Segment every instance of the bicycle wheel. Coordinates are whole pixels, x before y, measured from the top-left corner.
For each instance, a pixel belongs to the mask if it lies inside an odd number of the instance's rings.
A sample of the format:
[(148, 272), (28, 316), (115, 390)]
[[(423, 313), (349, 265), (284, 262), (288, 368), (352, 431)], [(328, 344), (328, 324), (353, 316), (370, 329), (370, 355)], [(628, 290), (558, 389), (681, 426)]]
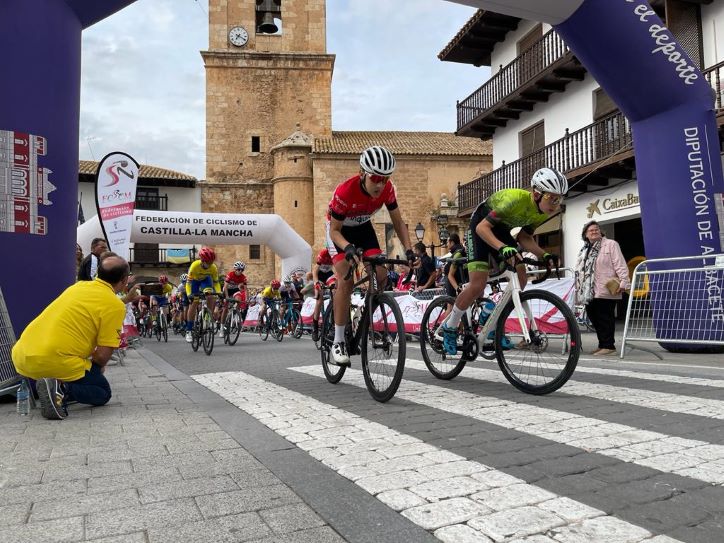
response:
[(259, 335), (262, 341), (267, 341), (269, 334), (269, 326), (267, 321), (268, 317), (260, 314), (258, 321), (258, 325)]
[(294, 338), (299, 339), (301, 338), (304, 332), (304, 329), (301, 315), (299, 311), (295, 309), (293, 312), (292, 321), (292, 334)]
[(272, 315), (271, 324), (271, 333), (274, 338), (279, 342), (283, 341), (284, 335), (284, 326), (282, 320), (277, 312)]
[[(575, 370), (580, 353), (580, 332), (574, 314), (566, 303), (556, 295), (543, 290), (532, 290), (519, 293), (524, 315), (518, 315), (512, 300), (504, 307), (496, 325), (495, 344), (499, 367), (509, 382), (521, 391), (535, 395), (547, 394), (560, 388), (568, 380)], [(528, 331), (531, 340), (529, 344), (525, 342), (521, 329), (521, 320)]]
[(191, 346), (194, 352), (198, 351), (199, 347), (201, 343), (202, 331), (202, 322), (200, 316), (200, 310), (196, 316), (194, 320), (192, 331), (192, 339)]
[(163, 312), (160, 317), (161, 317), (161, 322), (160, 320), (161, 328), (161, 332), (165, 343), (169, 342), (168, 341), (168, 325), (167, 321), (166, 316)]
[(227, 328), (228, 340), (228, 345), (235, 345), (239, 337), (241, 329), (241, 324), (240, 317), (239, 313), (237, 309), (233, 309), (230, 314), (229, 324)]
[(209, 356), (213, 350), (216, 328), (210, 311), (205, 307), (202, 314), (203, 332), (203, 346), (204, 352)]
[[(456, 355), (451, 355), (445, 352), (441, 338), (434, 335), (446, 317), (447, 306), (453, 304), (455, 300), (452, 296), (440, 296), (432, 301), (428, 306), (423, 316), (420, 332), (420, 345), (424, 362), (429, 370), (436, 378), (445, 380), (454, 379), (463, 369), (467, 361), (464, 355), (463, 344), (459, 340), (458, 351)], [(467, 319), (464, 314), (461, 323), (459, 333), (460, 338), (464, 337)]]
[[(387, 294), (379, 293), (372, 296), (372, 313), (361, 324), (362, 328), (361, 333), (362, 342), (361, 349), (362, 366), (365, 382), (370, 395), (379, 402), (385, 402), (391, 399), (398, 389), (404, 370), (406, 351), (406, 337), (404, 329), (404, 323), (400, 309), (393, 296)], [(372, 320), (377, 320), (372, 326), (370, 331), (370, 325)]]
[(323, 314), (323, 319), (320, 327), (319, 340), (320, 348), (319, 346), (323, 370), (326, 378), (330, 383), (335, 384), (341, 380), (346, 370), (346, 366), (338, 366), (330, 362), (331, 351), (334, 340), (335, 330), (333, 310), (333, 305), (331, 301)]

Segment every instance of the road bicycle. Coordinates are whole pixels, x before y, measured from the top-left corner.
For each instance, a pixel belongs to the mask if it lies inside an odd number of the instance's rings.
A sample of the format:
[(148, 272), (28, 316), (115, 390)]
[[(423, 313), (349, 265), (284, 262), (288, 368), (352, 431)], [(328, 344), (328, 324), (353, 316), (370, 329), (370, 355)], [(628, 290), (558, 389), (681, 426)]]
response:
[(226, 300), (229, 304), (229, 306), (224, 324), (224, 343), (232, 346), (236, 344), (242, 328), (243, 322), (241, 310), (239, 308), (240, 301), (235, 298), (227, 298)]
[(297, 339), (301, 338), (304, 332), (304, 330), (300, 310), (301, 302), (295, 301), (294, 302), (288, 301), (286, 304), (286, 308), (281, 322), (283, 331), (291, 335)]
[(207, 298), (210, 296), (223, 296), (219, 293), (205, 293), (200, 296), (199, 306), (193, 323), (192, 332), (192, 339), (191, 346), (194, 352), (198, 351), (199, 346), (203, 346), (204, 352), (209, 356), (213, 351), (216, 326), (212, 313), (208, 306)]
[(279, 300), (272, 300), (266, 307), (265, 314), (260, 313), (259, 317), (258, 328), (260, 338), (264, 341), (266, 341), (270, 335), (279, 342), (283, 341), (284, 331), (279, 313)]
[[(366, 275), (354, 283), (354, 287), (361, 287), (365, 293), (363, 306), (358, 311), (353, 304), (350, 309), (355, 312), (346, 327), (345, 336), (348, 355), (361, 355), (363, 373), (366, 386), (371, 396), (379, 402), (389, 401), (395, 394), (401, 381), (404, 370), (406, 351), (406, 338), (401, 311), (394, 297), (378, 288), (376, 273), (376, 267), (388, 264), (409, 264), (408, 260), (389, 259), (381, 255), (360, 258), (365, 264)], [(325, 376), (330, 383), (336, 384), (341, 380), (347, 367), (335, 365), (331, 360), (335, 329), (333, 309), (333, 295), (330, 299), (324, 314), (320, 334), (320, 352), (322, 365)], [(355, 268), (350, 266), (349, 277)]]
[(158, 342), (160, 342), (163, 337), (164, 342), (168, 342), (168, 324), (166, 315), (164, 311), (160, 308), (157, 312), (156, 319), (154, 325), (154, 332)]
[[(441, 296), (431, 302), (425, 312), (421, 323), (420, 344), (424, 361), (431, 373), (439, 379), (452, 379), (462, 371), (465, 365), (479, 357), (490, 360), (496, 359), (503, 374), (512, 385), (524, 392), (538, 395), (551, 393), (565, 384), (575, 370), (581, 352), (580, 333), (575, 316), (566, 302), (552, 292), (536, 289), (522, 291), (515, 268), (504, 262), (499, 271), (490, 275), (491, 288), (497, 289), (500, 298), (493, 311), (481, 327), (479, 314), (481, 302), (472, 305), (462, 317), (458, 332), (457, 354), (451, 355), (444, 350), (441, 325), (446, 317), (448, 305), (454, 303), (455, 297)], [(547, 264), (531, 259), (519, 258), (519, 262), (541, 267)], [(537, 284), (549, 278), (552, 270), (548, 268), (545, 274), (531, 283)], [(500, 282), (508, 282), (504, 289), (500, 289)], [(461, 263), (467, 259), (455, 259)]]

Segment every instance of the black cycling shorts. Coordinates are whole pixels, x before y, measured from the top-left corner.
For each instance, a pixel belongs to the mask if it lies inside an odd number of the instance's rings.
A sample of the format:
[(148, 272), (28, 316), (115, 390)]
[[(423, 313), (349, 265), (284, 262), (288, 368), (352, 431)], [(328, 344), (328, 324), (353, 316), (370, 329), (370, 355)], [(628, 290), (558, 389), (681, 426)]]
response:
[[(487, 217), (491, 210), (487, 205), (481, 203), (476, 209), (471, 217), (469, 229), (466, 238), (467, 251), (469, 256), (468, 271), (474, 271), (486, 272), (490, 270), (493, 262), (499, 260), (499, 251), (486, 243), (476, 232), (476, 228), (479, 223)], [(503, 223), (499, 223), (492, 228), (493, 235), (502, 242), (508, 246), (517, 247), (517, 242), (510, 233), (511, 228)]]

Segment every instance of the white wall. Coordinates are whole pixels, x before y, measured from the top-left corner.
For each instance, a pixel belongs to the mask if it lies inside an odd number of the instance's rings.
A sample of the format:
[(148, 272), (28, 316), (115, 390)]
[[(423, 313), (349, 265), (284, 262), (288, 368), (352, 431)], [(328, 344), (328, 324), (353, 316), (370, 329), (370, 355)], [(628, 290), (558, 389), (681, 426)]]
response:
[(704, 61), (704, 68), (710, 67), (721, 61), (724, 56), (724, 3), (720, 0), (709, 5), (701, 5)]
[[(564, 260), (567, 267), (574, 267), (578, 253), (582, 246), (581, 232), (584, 225), (591, 220), (597, 220), (604, 231), (611, 235), (613, 231), (612, 227), (607, 229), (606, 225), (625, 219), (640, 217), (641, 211), (638, 203), (629, 204), (631, 194), (638, 200), (638, 186), (636, 181), (631, 181), (618, 186), (597, 192), (584, 193), (580, 196), (565, 201), (566, 209), (563, 222), (564, 240)], [(599, 212), (595, 211), (594, 206)]]
[[(504, 41), (496, 44), (491, 54), (491, 77), (500, 70), (501, 64), (504, 68), (518, 56), (517, 51), (517, 42), (519, 41), (539, 23), (533, 21), (521, 20), (517, 29), (507, 33)], [(542, 27), (543, 36), (550, 30), (551, 26), (545, 23)]]
[(537, 103), (533, 111), (529, 112), (522, 112), (519, 119), (509, 121), (506, 127), (496, 129), (493, 139), (493, 168), (499, 168), (503, 161), (509, 163), (519, 158), (519, 132), (535, 124), (541, 120), (545, 120), (545, 142), (547, 146), (564, 136), (566, 127), (571, 133), (592, 123), (594, 102), (593, 91), (600, 86), (588, 72), (583, 82), (573, 81), (568, 84), (564, 92), (551, 94), (548, 102)]

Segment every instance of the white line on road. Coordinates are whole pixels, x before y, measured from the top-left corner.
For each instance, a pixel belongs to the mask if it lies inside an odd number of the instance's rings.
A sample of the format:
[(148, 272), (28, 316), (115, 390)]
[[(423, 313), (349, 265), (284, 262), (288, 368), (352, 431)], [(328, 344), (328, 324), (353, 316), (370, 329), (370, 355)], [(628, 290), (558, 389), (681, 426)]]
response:
[(217, 393), (279, 434), (406, 517), (444, 541), (502, 541), (555, 531), (557, 541), (588, 541), (631, 542), (652, 541), (672, 543), (675, 539), (658, 537), (641, 528), (579, 502), (557, 495), (497, 470), (425, 443), (415, 438), (322, 402), (241, 372), (226, 372), (192, 376), (196, 381)]
[[(724, 484), (724, 446), (712, 444), (701, 441), (680, 438), (565, 412), (442, 387), (403, 379), (395, 397), (447, 412), (461, 415), (563, 444), (652, 468), (664, 472), (690, 477), (714, 484)], [(343, 383), (365, 388), (362, 371), (347, 369)], [(294, 367), (288, 369), (324, 379), (321, 365)], [(545, 401), (544, 397), (539, 397), (539, 401)]]

